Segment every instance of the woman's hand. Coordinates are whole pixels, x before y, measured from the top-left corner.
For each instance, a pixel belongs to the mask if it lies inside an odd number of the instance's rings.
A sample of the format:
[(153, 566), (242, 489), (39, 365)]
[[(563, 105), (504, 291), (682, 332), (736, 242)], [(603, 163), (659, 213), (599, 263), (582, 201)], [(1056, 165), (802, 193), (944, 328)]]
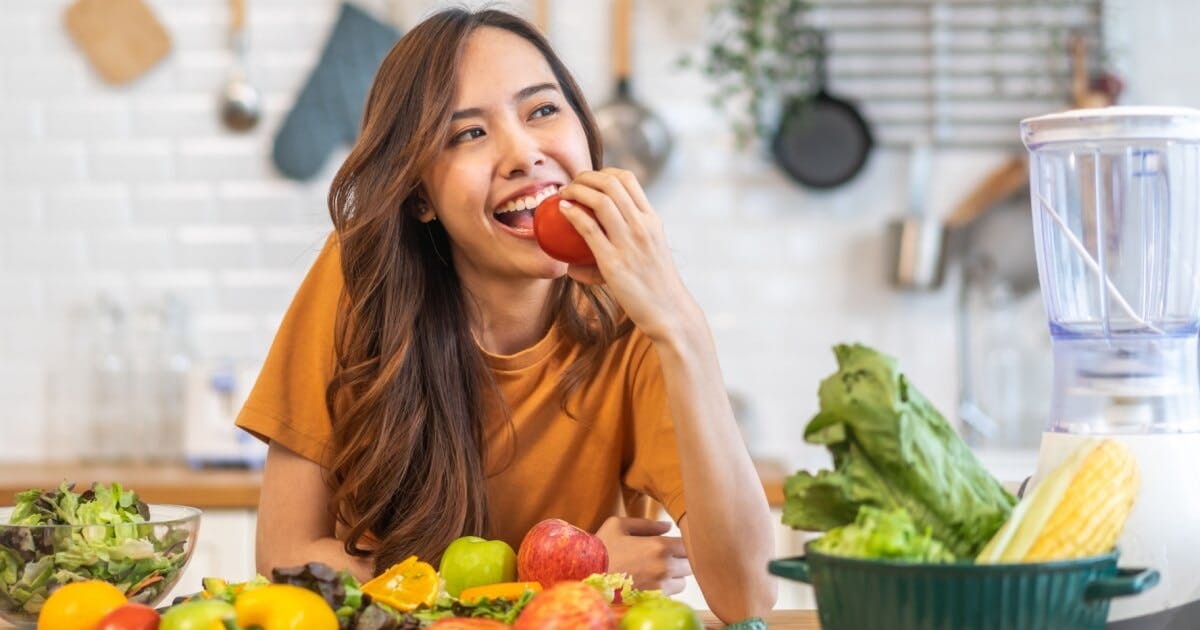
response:
[[(559, 192), (565, 203), (560, 204), (561, 212), (583, 237), (596, 258), (596, 266), (571, 266), (567, 272), (573, 279), (590, 284), (604, 282), (633, 322), (654, 341), (661, 341), (688, 325), (703, 319), (703, 315), (684, 285), (674, 265), (660, 219), (648, 201), (640, 184), (630, 171), (606, 167), (600, 171), (586, 171)], [(596, 220), (573, 204), (573, 200), (592, 209), (596, 215)]]
[(682, 539), (662, 535), (671, 529), (671, 523), (631, 517), (609, 517), (595, 534), (605, 543), (609, 556), (609, 572), (628, 573), (633, 579), (635, 588), (642, 590), (661, 589), (667, 596), (683, 591), (685, 578), (693, 574)]

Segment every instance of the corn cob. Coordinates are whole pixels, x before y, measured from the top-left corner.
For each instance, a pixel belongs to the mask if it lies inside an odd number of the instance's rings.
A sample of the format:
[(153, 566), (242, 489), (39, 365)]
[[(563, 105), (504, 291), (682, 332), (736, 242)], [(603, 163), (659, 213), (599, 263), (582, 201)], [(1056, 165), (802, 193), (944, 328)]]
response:
[(1126, 446), (1111, 440), (1090, 440), (1081, 446), (1043, 481), (1013, 511), (1009, 519), (984, 548), (976, 560), (981, 563), (1025, 562), (1072, 559), (1105, 553), (1112, 549), (1130, 513), (1138, 490), (1139, 476), (1135, 458)]

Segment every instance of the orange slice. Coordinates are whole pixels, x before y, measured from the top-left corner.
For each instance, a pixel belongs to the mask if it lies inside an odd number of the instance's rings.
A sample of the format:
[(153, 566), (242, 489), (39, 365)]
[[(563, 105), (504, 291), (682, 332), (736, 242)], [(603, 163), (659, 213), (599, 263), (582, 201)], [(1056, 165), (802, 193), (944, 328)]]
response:
[(419, 561), (416, 556), (411, 556), (361, 586), (362, 591), (377, 601), (402, 612), (407, 612), (422, 606), (432, 606), (440, 590), (440, 582), (437, 572), (430, 564)]

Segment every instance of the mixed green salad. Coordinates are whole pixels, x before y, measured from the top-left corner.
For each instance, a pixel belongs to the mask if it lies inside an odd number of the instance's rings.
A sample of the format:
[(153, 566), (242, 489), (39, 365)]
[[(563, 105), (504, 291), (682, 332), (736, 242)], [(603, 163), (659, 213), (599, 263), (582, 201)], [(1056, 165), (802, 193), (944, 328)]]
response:
[(118, 484), (96, 484), (82, 493), (73, 492), (73, 484), (64, 482), (59, 488), (51, 490), (32, 489), (18, 494), (8, 523), (0, 523), (0, 611), (36, 613), (52, 589), (64, 583), (96, 579), (116, 585), (132, 601), (147, 603), (156, 601), (162, 590), (172, 583), (185, 562), (190, 529), (182, 525), (149, 525), (149, 508), (133, 491), (124, 489)]

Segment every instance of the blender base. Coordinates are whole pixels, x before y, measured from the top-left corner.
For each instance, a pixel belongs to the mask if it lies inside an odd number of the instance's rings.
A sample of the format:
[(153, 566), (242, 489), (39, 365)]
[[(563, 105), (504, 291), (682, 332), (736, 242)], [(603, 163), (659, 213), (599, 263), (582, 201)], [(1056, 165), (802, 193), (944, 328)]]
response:
[(1112, 600), (1109, 616), (1110, 628), (1146, 630), (1186, 628), (1193, 630), (1200, 627), (1200, 548), (1196, 536), (1200, 529), (1200, 434), (1168, 434), (1096, 435), (1045, 432), (1043, 438), (1035, 483), (1060, 464), (1083, 442), (1091, 438), (1114, 439), (1130, 448), (1137, 460), (1140, 474), (1140, 486), (1133, 510), (1117, 543), (1121, 567), (1156, 568), (1162, 576), (1159, 585), (1140, 595)]

